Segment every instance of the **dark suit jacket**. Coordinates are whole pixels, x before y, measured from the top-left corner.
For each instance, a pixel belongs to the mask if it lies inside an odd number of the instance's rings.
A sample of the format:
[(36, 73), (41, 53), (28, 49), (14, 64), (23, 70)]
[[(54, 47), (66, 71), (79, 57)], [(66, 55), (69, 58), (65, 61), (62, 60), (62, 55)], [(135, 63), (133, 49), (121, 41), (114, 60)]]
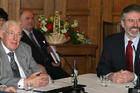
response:
[[(125, 70), (126, 70), (125, 54), (124, 36), (124, 32), (120, 32), (122, 33), (115, 34), (110, 36), (104, 40), (103, 49), (103, 51), (100, 59), (98, 65), (97, 70), (97, 74), (98, 76), (103, 75), (105, 75), (111, 72), (116, 72), (122, 69)], [(134, 70), (135, 68), (134, 72), (138, 75), (140, 74), (140, 39), (139, 41), (136, 53), (135, 61), (134, 66)]]
[(33, 57), (38, 64), (45, 65), (47, 61), (47, 65), (48, 63), (50, 66), (51, 62), (49, 62), (53, 60), (49, 60), (52, 58), (49, 58), (50, 56), (47, 52), (46, 50), (48, 46), (47, 42), (45, 40), (44, 35), (43, 37), (42, 33), (38, 32), (40, 31), (33, 30), (33, 33), (37, 40), (40, 46), (40, 48), (38, 48), (38, 46), (34, 44), (26, 34), (23, 30), (23, 38), (22, 36), (21, 41), (22, 41), (26, 43), (31, 46), (32, 52)]
[[(40, 66), (39, 68), (32, 56), (31, 48), (29, 47), (30, 46), (22, 42), (21, 41), (19, 46), (15, 51), (15, 53), (17, 57), (18, 61), (24, 72), (27, 78), (33, 73), (38, 71), (42, 71), (41, 70)], [(8, 57), (2, 46), (1, 41), (0, 43), (0, 83), (4, 85), (17, 87), (17, 83), (19, 82), (20, 78), (15, 78), (12, 71), (9, 60), (8, 61)]]
[(40, 49), (37, 47), (36, 46), (30, 39), (23, 30), (23, 36), (21, 40), (22, 41), (30, 45), (32, 49), (32, 51), (33, 57), (38, 64), (41, 64), (45, 66), (49, 75), (54, 79), (57, 79), (67, 77), (69, 76), (66, 72), (61, 69), (61, 67), (53, 67), (51, 62), (53, 61), (53, 60), (50, 55), (51, 54), (48, 54), (47, 50), (46, 50), (48, 46), (48, 44), (45, 39), (41, 32), (34, 29), (33, 28), (33, 33), (35, 36), (41, 48)]

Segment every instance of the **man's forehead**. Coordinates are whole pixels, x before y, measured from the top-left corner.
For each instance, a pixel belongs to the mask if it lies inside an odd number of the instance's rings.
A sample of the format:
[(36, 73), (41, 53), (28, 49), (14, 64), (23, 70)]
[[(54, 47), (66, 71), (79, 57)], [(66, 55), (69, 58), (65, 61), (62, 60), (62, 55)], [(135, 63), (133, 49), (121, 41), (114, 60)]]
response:
[(136, 11), (131, 11), (125, 14), (128, 15), (134, 15), (135, 14), (140, 15), (140, 12)]
[(21, 29), (20, 25), (16, 24), (9, 24), (7, 28), (7, 30), (14, 29), (16, 28)]
[(26, 12), (23, 12), (23, 15), (27, 17), (28, 16), (33, 16), (32, 12), (28, 11), (24, 11)]
[(140, 12), (133, 11), (125, 14), (125, 18), (129, 18), (140, 19)]

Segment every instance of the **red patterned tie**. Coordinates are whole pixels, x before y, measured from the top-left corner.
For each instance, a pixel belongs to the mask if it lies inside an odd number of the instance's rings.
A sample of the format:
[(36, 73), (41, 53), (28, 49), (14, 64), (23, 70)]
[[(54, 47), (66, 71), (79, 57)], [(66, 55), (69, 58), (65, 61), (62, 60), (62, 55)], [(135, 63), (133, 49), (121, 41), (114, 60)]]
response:
[(133, 49), (131, 45), (133, 42), (131, 41), (129, 41), (127, 46), (126, 49), (126, 64), (127, 70), (131, 71), (132, 73), (133, 71)]

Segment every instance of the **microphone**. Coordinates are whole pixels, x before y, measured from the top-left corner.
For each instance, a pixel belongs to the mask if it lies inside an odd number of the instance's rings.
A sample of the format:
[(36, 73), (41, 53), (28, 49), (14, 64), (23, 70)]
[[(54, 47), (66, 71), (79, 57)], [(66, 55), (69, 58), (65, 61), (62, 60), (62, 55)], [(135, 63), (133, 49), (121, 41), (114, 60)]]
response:
[(73, 69), (67, 60), (65, 56), (64, 56), (60, 53), (57, 51), (56, 51), (58, 55), (60, 55), (64, 60), (64, 61), (71, 71), (71, 73), (73, 73)]
[[(74, 78), (74, 82), (72, 86), (67, 90), (66, 90), (62, 93), (86, 93), (84, 89), (85, 85), (81, 85), (77, 84), (78, 82), (77, 78), (78, 74), (78, 71), (76, 67), (76, 60), (72, 61), (74, 62), (73, 65), (74, 63), (74, 68), (71, 70), (73, 70), (72, 73), (74, 75), (72, 75)], [(69, 64), (70, 68), (73, 68), (70, 66)], [(66, 62), (67, 62), (67, 61), (66, 60)]]
[(71, 78), (74, 78), (74, 82), (72, 86), (69, 86), (57, 89), (56, 89), (48, 92), (59, 93), (59, 92), (66, 93), (86, 93), (84, 89), (85, 86), (86, 88), (86, 85), (77, 84), (78, 82), (77, 78), (78, 74), (78, 71), (76, 67), (76, 60), (73, 61), (74, 66), (72, 69), (72, 67), (64, 56), (58, 52), (56, 53), (58, 54), (63, 58), (65, 63), (67, 64), (71, 71), (73, 77)]
[(74, 79), (74, 83), (73, 87), (76, 88), (77, 87), (77, 83), (78, 81), (77, 80), (78, 72), (76, 68), (76, 60), (74, 60), (74, 66), (73, 73)]

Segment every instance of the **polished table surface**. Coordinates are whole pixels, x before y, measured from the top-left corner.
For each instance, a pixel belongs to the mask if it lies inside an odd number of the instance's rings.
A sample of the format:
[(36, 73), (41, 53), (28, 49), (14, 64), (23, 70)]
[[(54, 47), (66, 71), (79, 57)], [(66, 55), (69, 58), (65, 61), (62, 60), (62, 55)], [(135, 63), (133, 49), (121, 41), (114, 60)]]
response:
[[(92, 93), (128, 93), (128, 86), (131, 87), (133, 87), (133, 84), (132, 83), (120, 84), (116, 84), (108, 81), (107, 83), (107, 87), (103, 86), (103, 84), (102, 84), (100, 79), (95, 75), (97, 74), (82, 74), (84, 75), (79, 75), (78, 78), (78, 84), (82, 84), (86, 85), (85, 90), (85, 92)], [(50, 84), (49, 85), (45, 87), (39, 88), (37, 90), (49, 91), (50, 90), (59, 88), (67, 86), (72, 85), (71, 82), (72, 79), (70, 78), (65, 78), (63, 79), (55, 80), (54, 83)], [(19, 90), (16, 92), (21, 93), (28, 93), (20, 90)]]

